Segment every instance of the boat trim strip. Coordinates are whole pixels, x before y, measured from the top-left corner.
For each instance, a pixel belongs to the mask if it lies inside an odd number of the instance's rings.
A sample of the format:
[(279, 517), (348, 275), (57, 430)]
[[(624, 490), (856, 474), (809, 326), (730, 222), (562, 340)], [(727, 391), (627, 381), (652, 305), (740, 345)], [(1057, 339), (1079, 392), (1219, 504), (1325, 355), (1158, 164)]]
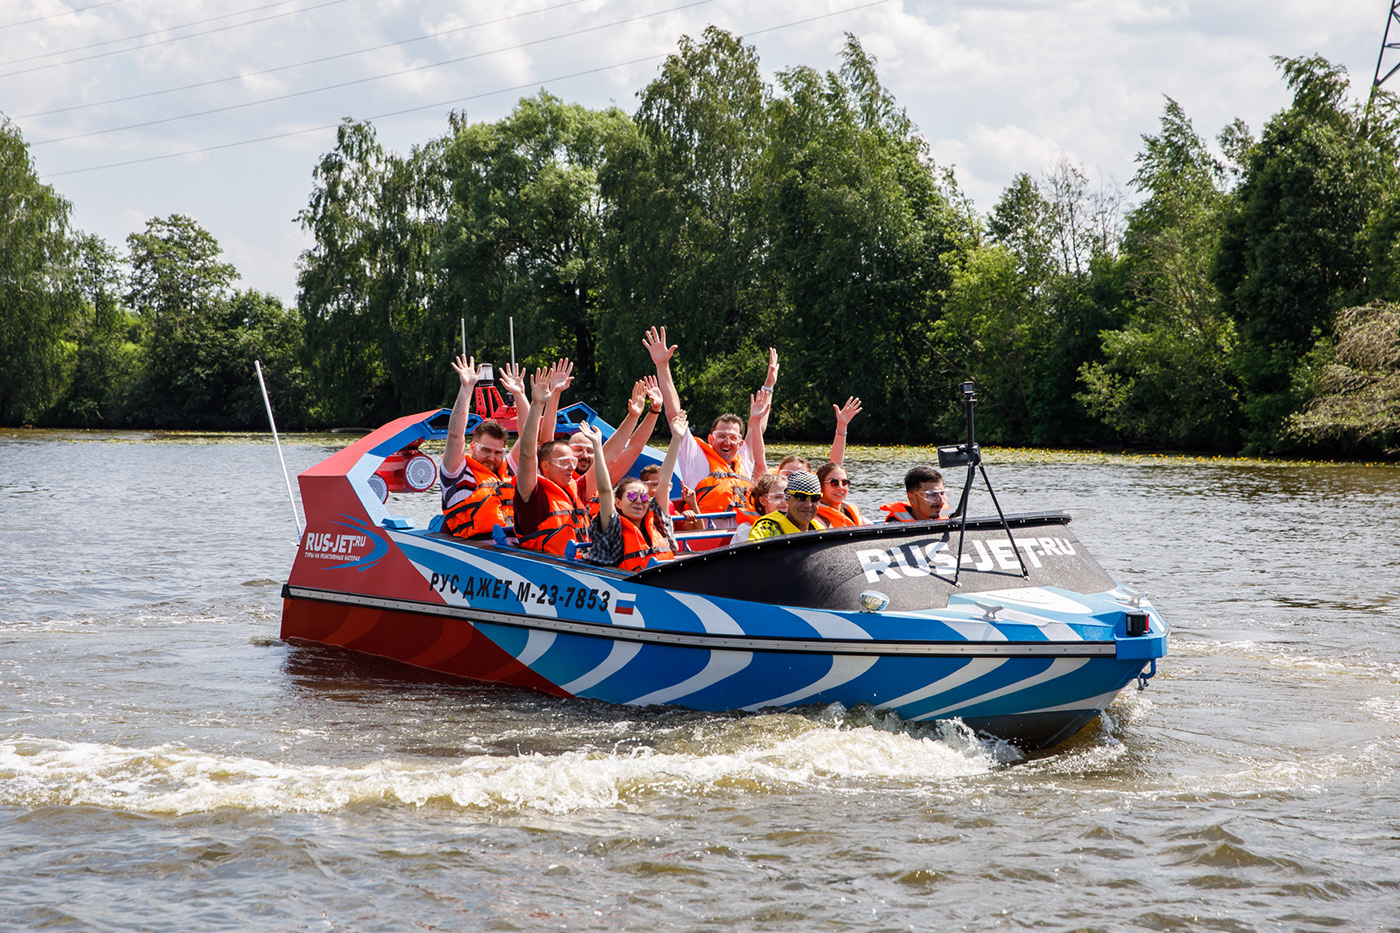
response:
[(1115, 642), (1033, 642), (871, 641), (738, 636), (637, 628), (457, 607), (414, 600), (358, 595), (285, 584), (282, 591), (283, 597), (459, 619), (470, 622), (484, 622), (528, 629), (624, 641), (707, 649), (840, 655), (1012, 657), (1115, 657)]

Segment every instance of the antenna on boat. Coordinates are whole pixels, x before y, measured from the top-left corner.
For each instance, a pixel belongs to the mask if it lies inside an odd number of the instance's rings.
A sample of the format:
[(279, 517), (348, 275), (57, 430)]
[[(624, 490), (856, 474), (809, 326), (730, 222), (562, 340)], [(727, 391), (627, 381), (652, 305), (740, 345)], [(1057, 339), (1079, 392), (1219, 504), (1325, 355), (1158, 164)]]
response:
[(269, 396), (261, 368), (260, 360), (255, 360), (255, 369), (261, 389), (280, 462), (299, 538), (302, 536), (303, 528), (300, 517), (297, 511), (289, 476), (274, 419)]
[(509, 329), (510, 339), (511, 357), (512, 369), (515, 365), (515, 346), (513, 326), (513, 315), (509, 319)]
[(460, 319), (461, 327), (461, 354), (465, 357), (467, 352), (466, 348), (465, 329), (465, 320), (464, 317)]
[(980, 457), (980, 449), (974, 439), (974, 407), (977, 401), (974, 381), (960, 384), (964, 402), (967, 434), (965, 444), (940, 447), (938, 451), (940, 469), (966, 465), (967, 474), (958, 506), (952, 517), (960, 518), (959, 539), (953, 584), (958, 586), (962, 564), (963, 544), (967, 521), (967, 506), (976, 471), (980, 471), (1021, 569), (1023, 578), (1030, 577), (1025, 562), (1016, 546), (1010, 527), (1002, 511)]

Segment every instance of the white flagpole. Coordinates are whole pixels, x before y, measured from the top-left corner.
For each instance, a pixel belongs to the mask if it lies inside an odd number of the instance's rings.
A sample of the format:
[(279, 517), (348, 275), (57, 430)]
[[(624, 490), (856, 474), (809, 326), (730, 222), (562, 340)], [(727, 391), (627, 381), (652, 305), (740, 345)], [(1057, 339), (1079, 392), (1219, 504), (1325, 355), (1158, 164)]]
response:
[(255, 367), (265, 404), (270, 424), (282, 469), (295, 523), (298, 531), (298, 540), (302, 536), (303, 528), (299, 514), (298, 514), (289, 476), (270, 404), (270, 398), (265, 383), (259, 360), (255, 360)]

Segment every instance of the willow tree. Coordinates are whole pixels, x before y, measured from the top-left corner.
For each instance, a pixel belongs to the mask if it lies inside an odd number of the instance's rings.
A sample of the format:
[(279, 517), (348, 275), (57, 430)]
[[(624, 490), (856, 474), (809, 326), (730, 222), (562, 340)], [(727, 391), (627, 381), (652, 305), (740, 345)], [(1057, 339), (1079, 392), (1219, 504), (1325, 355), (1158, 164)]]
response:
[(455, 347), (456, 317), (435, 311), (431, 301), (437, 287), (438, 237), (446, 213), (447, 187), (441, 164), (441, 140), (414, 149), (405, 158), (382, 148), (370, 124), (346, 120), (338, 129), (336, 147), (319, 161), (313, 173), (315, 188), (298, 219), (315, 241), (299, 258), (298, 308), (304, 319), (308, 371), (317, 393), (316, 418), (332, 422), (369, 423), (440, 403), (444, 394), (448, 360)]
[(70, 205), (54, 189), (39, 182), (29, 151), (18, 128), (7, 119), (0, 119), (0, 359), (0, 423), (17, 424), (39, 417), (62, 393), (65, 352), (62, 342), (80, 309), (81, 298), (72, 273), (73, 244), (69, 231)]

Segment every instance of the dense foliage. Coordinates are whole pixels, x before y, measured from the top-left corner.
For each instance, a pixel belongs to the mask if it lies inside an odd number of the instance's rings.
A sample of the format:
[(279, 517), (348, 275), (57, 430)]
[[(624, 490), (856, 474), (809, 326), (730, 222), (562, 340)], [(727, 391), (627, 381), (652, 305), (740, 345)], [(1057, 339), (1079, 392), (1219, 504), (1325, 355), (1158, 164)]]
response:
[(1363, 106), (1348, 100), (1346, 72), (1319, 57), (1277, 60), (1293, 100), (1254, 136), (1237, 120), (1208, 142), (1174, 100), (1166, 99), (1158, 131), (1144, 136), (1129, 194), (1094, 182), (1066, 160), (1039, 177), (1018, 174), (986, 216), (975, 211), (879, 78), (874, 60), (849, 36), (838, 71), (793, 68), (765, 82), (754, 48), (716, 28), (683, 40), (640, 95), (636, 112), (588, 109), (540, 92), (494, 123), (452, 114), (445, 133), (401, 156), (382, 148), (371, 125), (347, 120), (313, 171), (313, 189), (299, 220), (315, 242), (300, 258), (297, 308), (232, 286), (238, 277), (211, 234), (184, 215), (156, 219), (128, 238), (125, 253), (68, 227), (68, 203), (37, 179), (17, 128), (0, 123), (0, 348), (12, 363), (0, 376), (0, 422), (224, 428), (259, 427), (263, 418), (251, 362), (261, 358), (287, 427), (369, 424), (448, 401), (456, 382), (446, 364), (463, 337), (477, 358), (537, 365), (565, 355), (575, 361), (573, 396), (614, 415), (633, 380), (651, 369), (639, 341), (647, 326), (664, 325), (681, 348), (673, 369), (695, 419), (744, 408), (774, 345), (783, 360), (771, 435), (822, 438), (832, 429), (831, 405), (858, 394), (866, 405), (854, 441), (939, 442), (958, 436), (958, 382), (979, 383), (982, 438), (997, 443), (1393, 453), (1400, 440), (1396, 387), (1400, 283), (1400, 136), (1395, 98), (1379, 91)]

